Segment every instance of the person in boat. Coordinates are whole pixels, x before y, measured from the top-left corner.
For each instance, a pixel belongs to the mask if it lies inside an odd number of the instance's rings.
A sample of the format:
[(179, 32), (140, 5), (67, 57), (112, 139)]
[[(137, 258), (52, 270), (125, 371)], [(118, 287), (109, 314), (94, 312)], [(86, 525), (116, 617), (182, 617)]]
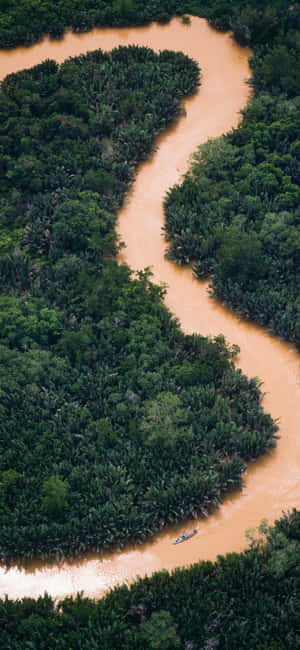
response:
[(180, 536), (173, 541), (173, 544), (177, 544), (182, 542), (192, 537), (198, 532), (197, 529), (195, 529), (190, 531)]

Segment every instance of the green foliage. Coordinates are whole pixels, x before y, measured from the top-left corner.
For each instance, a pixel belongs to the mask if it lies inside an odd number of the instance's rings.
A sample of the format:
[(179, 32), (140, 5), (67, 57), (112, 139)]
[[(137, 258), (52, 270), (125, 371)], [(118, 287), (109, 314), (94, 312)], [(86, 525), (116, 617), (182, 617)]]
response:
[[(129, 270), (110, 261), (119, 248), (114, 233), (115, 213), (134, 174), (134, 165), (151, 150), (154, 135), (179, 113), (179, 102), (169, 101), (178, 93), (193, 91), (198, 74), (178, 54), (176, 71), (170, 53), (163, 54), (158, 75), (150, 53), (121, 49), (111, 57), (94, 55), (67, 62), (59, 69), (53, 61), (5, 81), (0, 95), (2, 200), (0, 242), (1, 303), (0, 508), (2, 557), (56, 552), (69, 554), (143, 538), (167, 524), (216, 504), (226, 489), (239, 486), (243, 465), (240, 457), (254, 458), (274, 443), (275, 425), (261, 410), (258, 386), (233, 370), (224, 343), (184, 337), (161, 303), (162, 290), (152, 286), (148, 274), (133, 278)], [(298, 175), (299, 167), (298, 117), (299, 59), (297, 40), (299, 5), (285, 0), (215, 2), (143, 0), (64, 1), (0, 0), (0, 46), (32, 43), (48, 32), (52, 38), (60, 37), (68, 25), (75, 31), (86, 31), (94, 25), (142, 24), (153, 19), (167, 21), (173, 13), (195, 12), (205, 16), (219, 29), (231, 29), (239, 42), (255, 49), (251, 60), (255, 96), (244, 116), (243, 125), (227, 136), (203, 147), (182, 187), (174, 188), (166, 201), (171, 256), (182, 264), (194, 259), (199, 277), (213, 272), (214, 291), (244, 313), (300, 344)], [(2, 643), (8, 650), (41, 647), (120, 648), (127, 650), (144, 647), (292, 649), (299, 646), (297, 597), (300, 518), (295, 510), (270, 528), (264, 523), (248, 552), (175, 572), (170, 578), (165, 572), (114, 591), (97, 604), (81, 597), (66, 600), (56, 609), (51, 598), (0, 603)], [(141, 444), (141, 434), (158, 439), (161, 445)], [(160, 439), (161, 423), (169, 437)], [(63, 521), (66, 506), (71, 517)]]
[(273, 527), (266, 527), (263, 542), (242, 553), (232, 553), (213, 562), (200, 562), (187, 569), (177, 569), (170, 575), (165, 571), (154, 574), (149, 578), (140, 579), (129, 587), (125, 585), (116, 588), (98, 602), (85, 598), (81, 595), (56, 603), (47, 595), (37, 600), (26, 598), (22, 600), (12, 601), (7, 599), (0, 601), (2, 646), (9, 650), (20, 650), (24, 648), (41, 648), (67, 650), (74, 648), (86, 650), (99, 648), (107, 650), (204, 649), (227, 648), (231, 650), (295, 650), (299, 645), (299, 578), (300, 512), (295, 510), (283, 516)]
[(17, 482), (20, 476), (20, 474), (15, 470), (13, 469), (9, 469), (3, 472), (2, 473), (1, 480), (1, 484), (5, 491), (12, 491), (16, 485)]
[(121, 18), (128, 19), (132, 16), (133, 16), (134, 9), (134, 5), (133, 0), (115, 0), (113, 7), (115, 12), (120, 15)]
[(283, 23), (293, 27), (297, 24), (298, 12), (298, 3), (291, 4), (288, 0), (264, 0), (259, 2), (255, 0), (237, 0), (213, 2), (209, 0), (152, 0), (148, 2), (141, 0), (102, 0), (82, 0), (79, 5), (78, 0), (56, 0), (55, 4), (50, 0), (39, 4), (32, 0), (1, 0), (0, 37), (1, 47), (10, 47), (22, 43), (27, 45), (37, 40), (45, 33), (49, 33), (52, 38), (59, 38), (70, 25), (74, 32), (87, 31), (95, 25), (113, 25), (144, 24), (152, 20), (166, 23), (173, 15), (180, 14), (184, 19), (187, 12), (208, 18), (213, 26), (220, 30), (232, 29), (237, 40), (243, 45), (263, 44), (275, 38)]
[(42, 487), (43, 501), (42, 505), (46, 512), (50, 515), (59, 515), (65, 508), (67, 503), (67, 499), (68, 485), (57, 476), (52, 476), (43, 482)]
[(238, 43), (252, 47), (253, 55), (250, 60), (254, 96), (243, 115), (243, 120), (240, 126), (229, 134), (200, 146), (182, 186), (173, 187), (165, 199), (166, 224), (165, 229), (169, 244), (168, 257), (180, 264), (195, 263), (194, 272), (199, 278), (212, 275), (212, 293), (246, 316), (268, 326), (272, 331), (300, 346), (299, 313), (298, 305), (300, 292), (299, 279), (299, 150), (298, 142), (299, 126), (299, 3), (292, 4), (283, 0), (258, 2), (233, 0), (232, 2), (201, 3), (201, 9), (217, 29), (231, 29)]
[(190, 420), (190, 415), (187, 409), (182, 408), (183, 405), (179, 397), (169, 392), (162, 392), (157, 395), (156, 399), (145, 403), (144, 410), (144, 414), (141, 420), (140, 428), (145, 437), (145, 444), (150, 445), (167, 448), (173, 448), (178, 440), (189, 440), (193, 435), (191, 427), (187, 426)]
[(241, 277), (246, 282), (250, 280), (259, 278), (263, 273), (263, 269), (264, 261), (262, 251), (262, 243), (254, 233), (249, 234), (245, 232), (240, 232), (233, 228), (226, 231), (222, 244), (218, 250), (217, 259), (221, 276), (230, 277), (233, 279)]
[(194, 261), (196, 276), (201, 277), (212, 274), (213, 293), (236, 308), (248, 318), (253, 318), (263, 325), (267, 325), (275, 332), (300, 346), (298, 305), (300, 293), (299, 276), (300, 263), (299, 214), (299, 154), (296, 140), (299, 130), (298, 99), (273, 98), (270, 94), (261, 93), (250, 102), (241, 125), (231, 133), (201, 146), (195, 156), (191, 168), (182, 185), (172, 188), (165, 201), (167, 237), (170, 243), (168, 256), (181, 264)]
[(9, 347), (16, 347), (24, 350), (36, 343), (43, 345), (54, 343), (59, 338), (62, 328), (62, 316), (58, 310), (49, 308), (46, 301), (39, 299), (29, 301), (21, 297), (5, 296), (0, 296), (0, 339), (6, 343)]
[(181, 643), (179, 638), (173, 625), (172, 616), (168, 611), (162, 610), (158, 612), (154, 612), (147, 622), (141, 623), (138, 633), (138, 641), (141, 647), (148, 648), (152, 650), (160, 650), (162, 647), (165, 650), (174, 650), (181, 647)]
[(12, 233), (5, 229), (0, 229), (0, 255), (12, 252), (22, 239), (23, 233), (23, 229), (15, 229)]
[(262, 410), (258, 385), (234, 370), (231, 361), (233, 354), (222, 337), (212, 340), (199, 336), (185, 336), (161, 302), (166, 288), (152, 285), (149, 269), (135, 275), (124, 265), (118, 265), (115, 258), (120, 246), (115, 233), (116, 212), (135, 173), (137, 163), (152, 150), (155, 135), (180, 114), (180, 98), (197, 87), (199, 72), (196, 64), (180, 53), (161, 52), (158, 56), (146, 48), (121, 47), (106, 55), (99, 51), (65, 61), (60, 67), (52, 60), (4, 80), (0, 94), (0, 107), (5, 128), (0, 137), (4, 153), (4, 173), (1, 188), (1, 221), (15, 245), (0, 257), (1, 292), (0, 341), (0, 481), (11, 479), (10, 489), (0, 490), (1, 557), (72, 556), (88, 549), (100, 550), (146, 539), (169, 524), (200, 513), (206, 515), (211, 505), (217, 505), (227, 489), (241, 488), (244, 459), (254, 458), (274, 444), (276, 426)]

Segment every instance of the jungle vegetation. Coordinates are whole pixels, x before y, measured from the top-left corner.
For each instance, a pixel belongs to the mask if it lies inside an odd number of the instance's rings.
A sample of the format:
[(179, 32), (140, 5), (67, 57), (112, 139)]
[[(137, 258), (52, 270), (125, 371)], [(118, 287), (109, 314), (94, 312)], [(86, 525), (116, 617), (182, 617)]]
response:
[[(164, 288), (154, 286), (147, 271), (136, 276), (125, 266), (117, 266), (115, 258), (119, 245), (114, 232), (115, 213), (134, 174), (136, 162), (151, 150), (154, 134), (178, 114), (180, 97), (194, 88), (198, 77), (186, 58), (166, 57), (164, 73), (153, 54), (120, 51), (111, 56), (96, 54), (70, 61), (58, 68), (53, 61), (11, 78), (2, 84), (0, 159), (3, 188), (1, 203), (1, 301), (0, 512), (2, 557), (79, 553), (88, 548), (102, 549), (145, 538), (168, 523), (200, 511), (205, 515), (226, 489), (241, 485), (242, 458), (254, 458), (274, 442), (275, 424), (261, 410), (259, 384), (235, 371), (230, 360), (237, 350), (228, 350), (220, 336), (215, 342), (199, 336), (184, 336), (162, 303)], [(217, 29), (232, 29), (237, 40), (255, 49), (252, 64), (255, 97), (238, 130), (201, 150), (193, 168), (194, 190), (188, 176), (182, 187), (173, 190), (179, 212), (200, 211), (197, 228), (206, 243), (199, 252), (194, 215), (182, 241), (183, 255), (177, 245), (179, 230), (168, 222), (171, 256), (182, 264), (193, 258), (200, 277), (213, 271), (215, 291), (247, 313), (293, 340), (300, 340), (294, 316), (297, 306), (297, 224), (294, 207), (298, 150), (295, 142), (298, 49), (295, 34), (299, 18), (299, 3), (285, 0), (187, 0), (80, 0), (0, 0), (0, 47), (30, 44), (46, 33), (58, 39), (69, 25), (75, 31), (87, 31), (94, 25), (142, 24), (152, 19), (166, 21), (175, 13), (191, 12), (208, 18)], [(272, 529), (262, 525), (263, 541), (253, 538), (250, 550), (172, 573), (162, 572), (132, 585), (117, 588), (97, 603), (79, 596), (56, 605), (50, 597), (0, 602), (1, 642), (9, 650), (53, 648), (153, 649), (157, 648), (291, 650), (298, 646), (299, 584), (299, 511), (283, 517)], [(252, 313), (250, 293), (263, 281), (267, 295), (281, 264), (280, 301), (271, 297), (272, 315)], [(235, 255), (239, 235), (250, 291), (243, 305)], [(284, 287), (291, 286), (291, 306), (283, 328)], [(122, 96), (132, 65), (140, 83)], [(225, 238), (221, 239), (211, 213), (216, 207)], [(244, 187), (237, 172), (245, 157)], [(210, 223), (204, 223), (202, 204), (206, 202)], [(230, 271), (235, 290), (227, 290)], [(254, 283), (254, 270), (259, 265), (261, 274)], [(227, 207), (220, 202), (220, 191), (227, 201)], [(272, 228), (267, 245), (268, 222)], [(290, 244), (294, 258), (287, 257)]]
[(285, 20), (287, 11), (291, 10), (293, 21), (297, 20), (299, 3), (285, 0), (207, 0), (137, 0), (54, 0), (0, 0), (0, 48), (8, 48), (23, 44), (30, 45), (48, 33), (53, 40), (62, 37), (66, 29), (70, 28), (75, 32), (85, 32), (96, 26), (111, 26), (142, 25), (152, 21), (167, 22), (175, 15), (192, 14), (207, 18), (214, 27), (221, 30), (233, 30), (236, 38), (243, 44), (265, 43), (276, 34), (282, 20)]
[(116, 212), (135, 173), (136, 164), (153, 149), (154, 135), (179, 115), (181, 97), (194, 91), (199, 81), (198, 65), (182, 54), (165, 51), (156, 56), (151, 50), (132, 46), (105, 54), (100, 51), (68, 60), (59, 67), (53, 60), (4, 79), (0, 95), (1, 125), (0, 139), (2, 175), (1, 194), (0, 397), (0, 484), (1, 558), (62, 555), (72, 556), (88, 549), (102, 550), (145, 539), (168, 524), (201, 513), (205, 516), (212, 505), (217, 505), (225, 491), (240, 487), (246, 459), (253, 459), (275, 444), (276, 423), (262, 411), (258, 379), (247, 380), (232, 364), (235, 348), (229, 350), (221, 336), (213, 341), (200, 336), (185, 336), (162, 302), (164, 287), (154, 286), (147, 269), (134, 276), (128, 267), (115, 262), (120, 244), (114, 231)]
[(263, 521), (259, 534), (255, 534), (249, 549), (242, 553), (232, 553), (224, 557), (220, 556), (216, 562), (201, 562), (188, 569), (177, 569), (170, 575), (165, 571), (153, 574), (151, 578), (140, 579), (130, 587), (126, 585), (116, 588), (98, 602), (77, 595), (75, 599), (67, 598), (56, 605), (48, 595), (35, 600), (27, 598), (15, 602), (7, 599), (0, 601), (1, 640), (6, 650), (53, 649), (91, 650), (100, 648), (106, 650), (293, 650), (299, 646), (299, 589), (300, 513), (295, 510), (285, 515), (271, 528)]
[[(254, 102), (244, 114), (242, 125), (217, 143), (208, 145), (199, 151), (185, 183), (169, 194), (166, 201), (168, 256), (181, 264), (193, 261), (197, 277), (212, 276), (212, 293), (247, 317), (255, 320), (277, 334), (300, 345), (300, 305), (299, 282), (300, 249), (299, 230), (299, 102), (300, 64), (299, 44), (300, 4), (289, 0), (115, 0), (56, 0), (0, 0), (0, 47), (11, 47), (21, 43), (30, 44), (46, 33), (55, 38), (60, 37), (68, 26), (74, 31), (88, 31), (93, 26), (144, 24), (152, 20), (167, 21), (174, 15), (181, 15), (188, 22), (185, 12), (205, 17), (218, 30), (231, 30), (238, 44), (250, 46), (254, 52), (251, 62), (253, 78)], [(241, 250), (237, 244), (240, 238), (242, 243)]]
[[(171, 189), (165, 200), (166, 225), (165, 229), (168, 242), (168, 257), (180, 264), (193, 263), (196, 276), (200, 278), (211, 276), (211, 292), (241, 314), (256, 321), (284, 339), (292, 340), (300, 349), (300, 147), (299, 136), (300, 54), (299, 45), (300, 3), (268, 3), (249, 3), (237, 19), (228, 21), (238, 42), (253, 47), (253, 54), (251, 58), (253, 98), (242, 114), (242, 121), (238, 128), (226, 135), (200, 146), (183, 183)], [(221, 7), (215, 10), (215, 17), (223, 15)], [(216, 23), (220, 27), (226, 25), (218, 19)]]

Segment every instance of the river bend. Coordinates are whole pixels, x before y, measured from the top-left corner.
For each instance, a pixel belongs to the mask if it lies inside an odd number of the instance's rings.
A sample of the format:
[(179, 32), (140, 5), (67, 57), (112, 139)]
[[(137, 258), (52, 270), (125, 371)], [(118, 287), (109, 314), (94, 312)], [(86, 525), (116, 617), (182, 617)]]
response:
[(128, 29), (96, 29), (85, 35), (68, 34), (61, 42), (45, 40), (33, 46), (0, 53), (0, 74), (2, 79), (8, 73), (31, 67), (47, 58), (59, 61), (99, 48), (109, 50), (119, 45), (137, 44), (153, 48), (179, 50), (197, 60), (202, 71), (200, 91), (185, 102), (186, 115), (157, 139), (158, 149), (149, 160), (141, 165), (136, 180), (119, 215), (118, 230), (126, 245), (121, 257), (134, 269), (152, 267), (155, 281), (168, 283), (166, 304), (179, 319), (185, 332), (198, 332), (205, 335), (224, 334), (229, 342), (239, 344), (241, 351), (237, 363), (248, 376), (260, 376), (265, 393), (264, 406), (280, 423), (280, 439), (275, 450), (249, 466), (244, 491), (227, 497), (221, 507), (206, 520), (196, 522), (200, 533), (185, 544), (176, 546), (171, 545), (172, 538), (195, 526), (195, 521), (180, 525), (156, 536), (154, 541), (136, 547), (128, 546), (122, 553), (106, 554), (102, 559), (93, 554), (71, 563), (47, 564), (35, 560), (26, 567), (0, 568), (0, 596), (7, 594), (12, 598), (27, 596), (36, 597), (45, 591), (57, 598), (83, 589), (86, 595), (99, 596), (118, 583), (164, 568), (168, 569), (193, 563), (200, 559), (215, 559), (218, 554), (241, 550), (246, 547), (245, 531), (265, 518), (271, 522), (285, 510), (300, 505), (300, 444), (297, 436), (300, 419), (299, 378), (299, 355), (291, 344), (281, 342), (258, 327), (240, 320), (231, 312), (208, 296), (207, 283), (196, 281), (189, 270), (176, 267), (164, 258), (165, 245), (161, 233), (163, 221), (162, 201), (166, 192), (187, 170), (189, 157), (200, 143), (227, 131), (238, 123), (240, 110), (245, 106), (249, 93), (245, 80), (250, 76), (248, 64), (249, 50), (239, 48), (228, 35), (214, 32), (203, 19), (192, 18), (190, 25), (183, 25), (180, 19), (173, 19), (170, 24)]

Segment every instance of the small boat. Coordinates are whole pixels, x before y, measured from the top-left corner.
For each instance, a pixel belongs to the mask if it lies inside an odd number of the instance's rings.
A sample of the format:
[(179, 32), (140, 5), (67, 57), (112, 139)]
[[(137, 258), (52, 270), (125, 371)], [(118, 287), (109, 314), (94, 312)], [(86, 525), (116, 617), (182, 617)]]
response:
[(197, 529), (193, 529), (195, 530), (191, 530), (175, 539), (174, 541), (173, 539), (173, 544), (178, 544), (187, 540), (197, 534)]

